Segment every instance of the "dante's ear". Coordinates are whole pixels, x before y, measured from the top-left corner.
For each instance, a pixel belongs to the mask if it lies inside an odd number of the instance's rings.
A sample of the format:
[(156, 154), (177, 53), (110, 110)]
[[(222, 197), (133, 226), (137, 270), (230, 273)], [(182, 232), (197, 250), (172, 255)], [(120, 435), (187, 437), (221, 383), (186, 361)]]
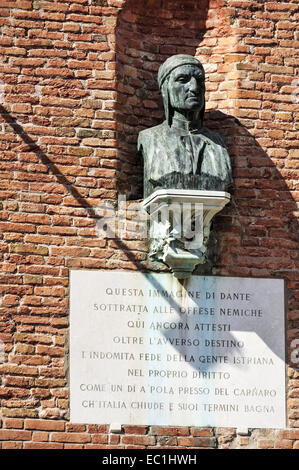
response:
[(167, 77), (164, 82), (162, 86), (161, 90), (163, 101), (165, 113), (166, 120), (169, 126), (171, 126), (173, 114), (173, 112), (170, 101), (170, 96), (168, 88), (169, 78), (170, 77)]

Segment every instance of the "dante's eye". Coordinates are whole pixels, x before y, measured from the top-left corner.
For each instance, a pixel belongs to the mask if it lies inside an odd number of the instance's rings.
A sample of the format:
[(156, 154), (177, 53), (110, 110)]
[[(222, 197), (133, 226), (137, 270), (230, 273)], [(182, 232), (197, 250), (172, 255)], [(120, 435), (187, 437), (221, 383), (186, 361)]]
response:
[(187, 76), (181, 76), (177, 77), (176, 81), (180, 83), (186, 83), (188, 81), (189, 77)]

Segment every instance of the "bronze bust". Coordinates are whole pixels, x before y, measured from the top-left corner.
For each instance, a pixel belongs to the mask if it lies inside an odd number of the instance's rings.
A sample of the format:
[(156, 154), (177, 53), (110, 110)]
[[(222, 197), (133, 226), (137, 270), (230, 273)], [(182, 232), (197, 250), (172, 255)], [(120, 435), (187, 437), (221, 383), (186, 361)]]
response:
[(194, 56), (180, 54), (169, 57), (160, 67), (158, 73), (158, 82), (163, 98), (166, 120), (160, 125), (141, 131), (138, 138), (138, 150), (142, 153), (144, 160), (144, 198), (158, 189), (191, 189), (224, 191), (232, 182), (230, 159), (225, 145), (221, 137), (203, 126), (205, 107), (205, 73), (202, 65)]

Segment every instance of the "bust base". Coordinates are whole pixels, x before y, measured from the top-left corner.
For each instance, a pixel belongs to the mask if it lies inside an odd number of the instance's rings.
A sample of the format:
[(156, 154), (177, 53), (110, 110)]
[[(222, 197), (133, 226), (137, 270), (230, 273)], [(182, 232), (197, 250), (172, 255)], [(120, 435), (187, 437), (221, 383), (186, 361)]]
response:
[(146, 198), (142, 204), (143, 209), (149, 214), (151, 247), (149, 256), (153, 259), (165, 263), (171, 270), (174, 276), (180, 279), (188, 278), (192, 273), (197, 265), (205, 263), (207, 259), (206, 253), (212, 219), (230, 200), (230, 194), (222, 191), (167, 189), (159, 189)]

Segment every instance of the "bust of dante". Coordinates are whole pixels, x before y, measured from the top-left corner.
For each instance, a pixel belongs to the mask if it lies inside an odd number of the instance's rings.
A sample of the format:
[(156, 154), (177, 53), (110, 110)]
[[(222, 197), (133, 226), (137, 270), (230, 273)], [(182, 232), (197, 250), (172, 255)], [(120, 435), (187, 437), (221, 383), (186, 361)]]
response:
[(158, 73), (158, 82), (163, 98), (166, 120), (160, 125), (141, 131), (138, 138), (138, 150), (142, 153), (144, 160), (144, 197), (148, 196), (157, 189), (191, 189), (224, 191), (232, 182), (230, 159), (225, 145), (221, 137), (203, 126), (205, 107), (205, 73), (202, 65), (194, 56), (180, 54), (169, 57), (160, 67)]

